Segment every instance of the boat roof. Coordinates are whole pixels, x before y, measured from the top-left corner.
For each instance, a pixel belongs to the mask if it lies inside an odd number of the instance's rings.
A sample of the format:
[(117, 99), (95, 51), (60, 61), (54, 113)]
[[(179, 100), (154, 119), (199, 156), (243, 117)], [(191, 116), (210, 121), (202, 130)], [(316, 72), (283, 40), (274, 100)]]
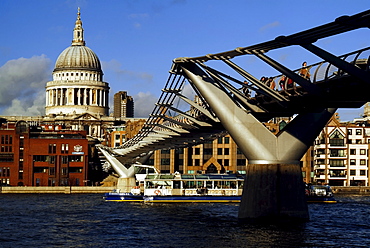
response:
[(148, 180), (244, 180), (244, 178), (242, 175), (232, 174), (182, 174), (184, 175), (176, 174), (147, 174), (145, 179)]

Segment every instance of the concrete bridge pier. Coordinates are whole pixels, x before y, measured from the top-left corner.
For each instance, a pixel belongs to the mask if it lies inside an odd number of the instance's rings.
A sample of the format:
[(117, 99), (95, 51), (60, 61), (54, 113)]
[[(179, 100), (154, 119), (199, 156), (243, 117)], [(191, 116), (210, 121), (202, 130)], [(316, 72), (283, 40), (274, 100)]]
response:
[(257, 220), (272, 221), (276, 221), (295, 220), (304, 221), (309, 219), (307, 205), (304, 193), (304, 187), (301, 169), (299, 164), (248, 164), (242, 199), (239, 209), (238, 217), (240, 221), (253, 221)]
[(300, 164), (300, 160), (319, 133), (335, 112), (335, 108), (318, 110), (314, 113), (303, 113), (298, 115), (281, 130), (276, 136), (272, 133), (258, 120), (250, 113), (235, 104), (228, 93), (224, 91), (222, 87), (197, 66), (193, 63), (185, 63), (181, 65), (183, 73), (197, 89), (207, 102), (243, 153), (248, 159), (247, 171), (243, 194), (238, 216), (240, 220), (255, 220), (259, 219), (274, 220), (285, 220), (289, 219), (302, 220), (307, 220), (309, 217), (307, 205), (304, 193), (304, 186)]

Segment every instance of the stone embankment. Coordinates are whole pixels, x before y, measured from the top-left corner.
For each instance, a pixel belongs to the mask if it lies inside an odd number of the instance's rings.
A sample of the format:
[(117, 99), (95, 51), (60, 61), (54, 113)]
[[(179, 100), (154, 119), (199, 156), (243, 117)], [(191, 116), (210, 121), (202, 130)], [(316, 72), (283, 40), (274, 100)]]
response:
[[(70, 194), (97, 193), (102, 194), (110, 192), (118, 187), (113, 186), (109, 187), (81, 186), (71, 186), (66, 187), (62, 186), (48, 187), (8, 187), (4, 186), (0, 188), (0, 193), (6, 194), (19, 193), (27, 194), (28, 193), (41, 193), (64, 194)], [(334, 194), (349, 194), (366, 195), (370, 195), (370, 187), (364, 186), (331, 186), (332, 190), (333, 190)]]
[(96, 193), (103, 194), (111, 191), (117, 187), (106, 187), (84, 186), (68, 186), (66, 187), (56, 186), (54, 187), (0, 187), (0, 193), (4, 194), (21, 193), (25, 194), (30, 193), (42, 193), (63, 194), (73, 194), (92, 193)]
[(331, 186), (332, 189), (334, 194), (345, 194), (362, 195), (370, 195), (370, 187), (366, 186)]

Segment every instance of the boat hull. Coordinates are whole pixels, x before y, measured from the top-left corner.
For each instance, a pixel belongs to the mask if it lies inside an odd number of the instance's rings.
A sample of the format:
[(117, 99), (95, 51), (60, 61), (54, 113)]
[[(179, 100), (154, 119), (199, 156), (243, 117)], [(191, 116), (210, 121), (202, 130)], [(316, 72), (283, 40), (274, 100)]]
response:
[(105, 193), (103, 197), (104, 200), (107, 201), (111, 201), (128, 202), (143, 202), (143, 196), (141, 195), (136, 195), (129, 193), (114, 193), (110, 192), (112, 193)]
[(316, 197), (312, 196), (314, 197), (308, 197), (307, 200), (308, 203), (337, 203), (337, 202), (334, 197)]
[(241, 196), (212, 196), (207, 195), (203, 196), (144, 196), (144, 202), (149, 203), (239, 203), (241, 199)]

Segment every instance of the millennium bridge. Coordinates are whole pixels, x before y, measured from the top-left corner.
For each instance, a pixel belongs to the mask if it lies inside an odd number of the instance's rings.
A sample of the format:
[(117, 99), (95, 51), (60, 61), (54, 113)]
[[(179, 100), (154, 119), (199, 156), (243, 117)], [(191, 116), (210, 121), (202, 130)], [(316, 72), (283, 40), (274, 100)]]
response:
[[(303, 180), (299, 161), (322, 129), (338, 108), (359, 108), (370, 100), (370, 80), (369, 63), (370, 47), (365, 48), (342, 55), (335, 55), (313, 44), (318, 40), (362, 28), (370, 28), (370, 10), (350, 16), (342, 16), (329, 23), (287, 36), (280, 36), (266, 42), (215, 54), (209, 54), (197, 57), (183, 57), (174, 59), (170, 69), (168, 79), (150, 116), (138, 134), (119, 147), (111, 148), (100, 146), (100, 149), (114, 169), (128, 185), (133, 178), (135, 165), (143, 165), (155, 150), (188, 147), (212, 140), (228, 132), (248, 160), (242, 199), (239, 208), (239, 220), (272, 219), (287, 219), (308, 220), (309, 216), (303, 186)], [(267, 55), (269, 51), (290, 47), (297, 46), (321, 58), (321, 62), (296, 69), (290, 69)], [(239, 56), (254, 56), (279, 72), (279, 75), (271, 76), (268, 80), (258, 79), (236, 63)], [(291, 117), (295, 116), (286, 126), (275, 135), (262, 124), (276, 117)], [(195, 92), (194, 97), (189, 97), (189, 91)]]

